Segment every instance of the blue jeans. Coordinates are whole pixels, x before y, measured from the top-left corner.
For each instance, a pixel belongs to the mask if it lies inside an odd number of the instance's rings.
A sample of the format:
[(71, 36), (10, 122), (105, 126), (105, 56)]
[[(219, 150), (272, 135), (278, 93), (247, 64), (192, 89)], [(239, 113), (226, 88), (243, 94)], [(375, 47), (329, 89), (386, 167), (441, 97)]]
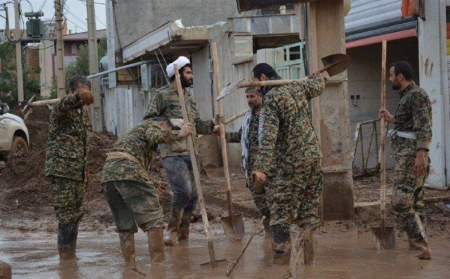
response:
[(190, 156), (174, 156), (163, 158), (163, 165), (165, 169), (171, 190), (173, 191), (173, 196), (171, 204), (174, 210), (179, 210), (184, 209), (185, 212), (191, 212), (194, 210), (198, 200), (198, 196), (196, 188), (195, 183), (194, 175), (191, 161)]

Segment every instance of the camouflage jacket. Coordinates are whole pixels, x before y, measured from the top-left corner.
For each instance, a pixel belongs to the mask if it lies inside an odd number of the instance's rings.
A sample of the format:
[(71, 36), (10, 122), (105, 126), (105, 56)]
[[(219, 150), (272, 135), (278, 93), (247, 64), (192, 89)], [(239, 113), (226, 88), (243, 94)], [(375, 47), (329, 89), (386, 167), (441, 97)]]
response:
[(287, 85), (274, 87), (264, 96), (263, 107), (260, 116), (260, 145), (253, 169), (264, 172), (269, 175), (273, 175), (277, 168), (289, 168), (296, 169), (302, 162), (306, 158), (321, 158), (322, 156), (318, 139), (312, 125), (312, 121), (308, 106), (308, 101), (314, 97), (318, 96), (322, 93), (325, 86), (325, 81), (319, 74), (313, 78), (303, 81), (295, 81)]
[(50, 123), (49, 138), (47, 142), (47, 149), (45, 169), (45, 175), (68, 178), (80, 181), (85, 181), (85, 176), (84, 172), (87, 164), (88, 146), (87, 140), (89, 128), (89, 119), (86, 107), (78, 107), (78, 101), (71, 94), (64, 97), (54, 105), (51, 114)]
[(405, 88), (405, 89), (399, 92), (401, 98), (394, 116), (394, 120), (395, 130), (402, 131), (408, 131), (415, 132), (417, 138), (416, 140), (398, 137), (399, 136), (392, 138), (392, 146), (394, 155), (405, 156), (415, 156), (417, 149), (425, 148), (429, 150), (432, 136), (432, 109), (429, 97), (425, 91), (413, 82)]
[[(244, 163), (244, 169), (246, 173), (246, 177), (250, 177), (251, 171), (254, 164), (256, 155), (258, 150), (258, 131), (259, 115), (256, 115), (252, 109), (248, 133), (248, 153), (246, 157), (247, 163)], [(242, 128), (240, 128), (238, 132), (230, 132), (226, 133), (226, 138), (227, 142), (237, 143), (238, 142), (242, 143), (245, 139), (242, 138)], [(247, 169), (245, 169), (245, 165), (248, 165)], [(244, 154), (243, 157), (244, 160)]]
[[(178, 92), (171, 86), (158, 91), (152, 99), (144, 119), (147, 119), (159, 116), (165, 116), (169, 118), (182, 118), (181, 106), (179, 100)], [(201, 120), (196, 107), (196, 103), (189, 91), (183, 89), (185, 94), (184, 94), (187, 113), (188, 114), (189, 122), (193, 124), (194, 129), (193, 130), (192, 136), (194, 144), (195, 152), (198, 156), (197, 138), (197, 134), (212, 134), (214, 125), (212, 120)], [(187, 138), (172, 144), (162, 144), (160, 147), (160, 153), (162, 158), (170, 156), (180, 156), (189, 155), (189, 150), (187, 144)]]
[(125, 134), (121, 135), (110, 152), (121, 152), (129, 154), (135, 157), (141, 164), (124, 159), (114, 159), (105, 163), (102, 173), (102, 183), (110, 181), (127, 180), (141, 182), (146, 182), (150, 181), (148, 174), (148, 169), (154, 153), (157, 150), (158, 144), (165, 143), (171, 143), (182, 138), (179, 137), (179, 131), (170, 131), (161, 129), (157, 122), (150, 120), (145, 120)]

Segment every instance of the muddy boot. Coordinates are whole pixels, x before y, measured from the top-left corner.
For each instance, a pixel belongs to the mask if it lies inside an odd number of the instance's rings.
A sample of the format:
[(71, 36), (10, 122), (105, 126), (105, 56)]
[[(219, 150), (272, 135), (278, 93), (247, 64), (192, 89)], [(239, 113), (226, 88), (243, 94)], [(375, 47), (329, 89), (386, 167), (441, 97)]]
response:
[(272, 242), (273, 258), (273, 263), (283, 265), (289, 265), (290, 261), (291, 251), (290, 230), (289, 227), (285, 227), (276, 225), (271, 227)]
[(417, 249), (418, 250), (420, 250), (420, 254), (416, 255), (419, 259), (423, 260), (427, 260), (431, 259), (431, 250), (428, 245), (428, 243), (426, 239), (424, 239), (420, 241), (414, 241), (413, 244)]
[(154, 228), (147, 231), (148, 236), (148, 240), (149, 252), (151, 259), (151, 263), (165, 263), (164, 244), (163, 237), (164, 229), (162, 228)]
[(314, 231), (309, 233), (303, 244), (304, 252), (304, 264), (307, 265), (315, 265), (316, 255), (317, 241), (317, 237), (315, 232)]
[(189, 231), (191, 220), (192, 211), (184, 211), (183, 214), (179, 228), (179, 234), (177, 239), (179, 242), (182, 241), (188, 241), (189, 239)]
[(172, 209), (171, 215), (169, 221), (165, 235), (164, 239), (164, 243), (169, 246), (174, 246), (177, 242), (177, 238), (179, 233), (179, 229), (181, 220), (181, 215), (182, 217), (183, 210), (180, 210)]
[(58, 228), (58, 249), (59, 255), (61, 260), (68, 260), (75, 259), (76, 251), (76, 246), (78, 231), (78, 223), (68, 223), (70, 224), (59, 223)]
[(261, 210), (261, 214), (266, 217), (263, 222), (264, 229), (265, 233), (265, 238), (268, 239), (271, 237), (270, 226), (270, 212), (268, 208)]
[(409, 244), (409, 251), (416, 251), (421, 249), (415, 245), (414, 243), (415, 242), (410, 239), (408, 240)]
[(135, 252), (134, 237), (134, 233), (130, 232), (120, 232), (119, 234), (121, 250), (124, 257), (125, 263), (130, 266), (135, 266)]

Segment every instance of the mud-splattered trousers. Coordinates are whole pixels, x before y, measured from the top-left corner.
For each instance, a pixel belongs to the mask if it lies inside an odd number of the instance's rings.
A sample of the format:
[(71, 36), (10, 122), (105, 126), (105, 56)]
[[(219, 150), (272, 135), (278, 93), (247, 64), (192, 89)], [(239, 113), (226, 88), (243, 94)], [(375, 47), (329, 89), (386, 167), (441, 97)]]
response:
[(284, 167), (280, 168), (277, 175), (268, 177), (265, 184), (268, 203), (271, 214), (270, 226), (275, 226), (290, 227), (291, 224), (296, 224), (302, 227), (311, 227), (319, 223), (320, 217), (318, 212), (319, 198), (323, 189), (323, 175), (321, 169), (322, 163), (319, 157), (318, 159), (304, 159), (296, 168)]
[(164, 228), (163, 215), (163, 211), (160, 205), (156, 188), (156, 186), (153, 182), (143, 183), (145, 182), (127, 181), (110, 181), (103, 184), (104, 193), (114, 218), (118, 233), (119, 232), (130, 232), (137, 233), (137, 228), (136, 223), (144, 231), (154, 228)]
[[(392, 209), (396, 217), (398, 229), (404, 230), (407, 234), (408, 238), (414, 241), (420, 241), (426, 238), (426, 232), (425, 228), (426, 224), (426, 215), (424, 211), (424, 188), (423, 186), (427, 176), (417, 176), (414, 172), (415, 156), (395, 156), (394, 182), (394, 186), (392, 194)], [(411, 141), (410, 139), (398, 138), (393, 141)], [(427, 174), (429, 171), (429, 164), (428, 166)]]
[[(170, 187), (173, 193), (172, 203), (172, 210), (173, 214), (183, 210), (190, 213), (194, 210), (198, 200), (198, 195), (195, 184), (191, 159), (190, 156), (172, 156), (163, 158), (163, 165), (166, 172)], [(180, 218), (180, 216), (171, 216), (174, 217)]]
[[(416, 139), (403, 137), (394, 134), (391, 139), (393, 154), (395, 160), (394, 185), (392, 200), (392, 208), (397, 218), (397, 224), (400, 228), (405, 230), (409, 238), (414, 241), (420, 241), (426, 238), (425, 227), (424, 199), (424, 190), (423, 186), (427, 176), (417, 176), (414, 172), (415, 159), (418, 149), (429, 150), (432, 134), (432, 109), (430, 100), (426, 92), (412, 81), (406, 88), (399, 92), (400, 100), (394, 118), (395, 130), (414, 134)], [(430, 161), (427, 153), (428, 165), (428, 174)]]
[(85, 210), (83, 203), (84, 198), (86, 189), (86, 182), (81, 181), (68, 178), (58, 177), (51, 177), (51, 190), (52, 202), (56, 216), (59, 222), (64, 224), (75, 223), (79, 222), (83, 215)]

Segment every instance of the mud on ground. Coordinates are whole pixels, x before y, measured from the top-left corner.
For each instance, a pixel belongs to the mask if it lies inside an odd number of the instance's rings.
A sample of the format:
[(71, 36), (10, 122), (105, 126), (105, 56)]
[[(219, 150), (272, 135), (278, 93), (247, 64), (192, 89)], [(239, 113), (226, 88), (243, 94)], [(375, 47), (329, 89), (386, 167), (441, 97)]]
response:
[[(45, 107), (35, 108), (26, 121), (31, 141), (29, 154), (13, 159), (0, 174), (0, 225), (5, 228), (28, 230), (40, 230), (55, 231), (57, 224), (51, 204), (50, 189), (50, 182), (44, 177), (43, 169), (45, 162), (45, 146), (48, 136), (50, 111)], [(113, 145), (116, 139), (113, 134), (92, 132), (89, 136), (90, 153), (88, 166), (90, 177), (90, 181), (85, 200), (87, 209), (86, 213), (81, 223), (82, 229), (96, 231), (110, 230), (113, 224), (113, 220), (100, 185), (100, 173), (108, 151)], [(207, 209), (208, 217), (213, 224), (221, 221), (218, 217), (229, 215), (226, 209), (226, 188), (224, 178), (214, 174), (222, 170), (208, 170), (202, 174), (202, 183)], [(450, 193), (426, 189), (426, 197), (431, 200), (427, 203), (427, 212), (429, 216), (429, 232), (436, 235), (450, 235)], [(230, 169), (233, 204), (236, 212), (240, 213), (247, 218), (256, 218), (260, 216), (252, 201), (250, 193), (245, 186), (245, 177), (240, 169)], [(379, 200), (379, 175), (362, 177), (354, 180), (354, 194), (355, 202), (373, 202)], [(160, 158), (155, 157), (149, 171), (151, 177), (156, 179), (158, 183), (167, 186), (166, 178)], [(374, 207), (372, 214), (367, 214), (350, 222), (362, 229), (368, 229), (378, 218), (378, 207)], [(159, 198), (166, 216), (170, 208), (171, 193), (168, 191)], [(389, 189), (392, 184), (392, 173), (388, 171), (388, 200), (391, 194)], [(345, 231), (349, 223), (343, 221), (341, 229)], [(201, 218), (199, 209), (193, 219)], [(14, 162), (15, 169), (10, 168)]]

